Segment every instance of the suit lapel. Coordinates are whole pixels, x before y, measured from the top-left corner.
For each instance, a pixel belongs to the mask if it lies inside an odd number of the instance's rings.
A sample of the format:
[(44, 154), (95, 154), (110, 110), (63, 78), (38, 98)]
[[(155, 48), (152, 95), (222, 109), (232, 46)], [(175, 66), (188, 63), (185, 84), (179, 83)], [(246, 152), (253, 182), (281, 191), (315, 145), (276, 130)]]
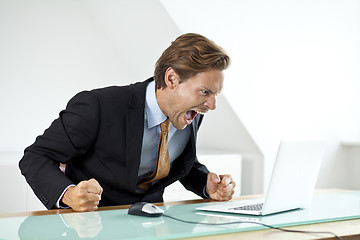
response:
[(144, 119), (145, 97), (146, 87), (149, 80), (140, 84), (140, 86), (134, 85), (134, 92), (127, 111), (126, 114), (126, 170), (127, 177), (126, 175), (127, 186), (130, 191), (134, 191), (136, 187), (139, 165), (140, 167), (141, 153), (144, 127)]
[(138, 171), (140, 163), (141, 155), (142, 140), (143, 136), (144, 110), (136, 109), (134, 110), (129, 110), (127, 114), (126, 147), (126, 174), (127, 174), (126, 178), (128, 182), (127, 186), (132, 190), (136, 187)]

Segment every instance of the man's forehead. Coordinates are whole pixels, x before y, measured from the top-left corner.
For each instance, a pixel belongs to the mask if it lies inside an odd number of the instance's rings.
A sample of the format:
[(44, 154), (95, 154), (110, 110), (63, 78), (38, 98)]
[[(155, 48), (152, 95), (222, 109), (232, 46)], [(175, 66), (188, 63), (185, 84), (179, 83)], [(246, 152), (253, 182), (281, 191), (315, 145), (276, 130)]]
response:
[(211, 70), (208, 71), (199, 73), (183, 82), (190, 82), (190, 84), (197, 86), (195, 87), (205, 88), (210, 91), (215, 93), (219, 93), (222, 90), (223, 86), (223, 75), (221, 71)]

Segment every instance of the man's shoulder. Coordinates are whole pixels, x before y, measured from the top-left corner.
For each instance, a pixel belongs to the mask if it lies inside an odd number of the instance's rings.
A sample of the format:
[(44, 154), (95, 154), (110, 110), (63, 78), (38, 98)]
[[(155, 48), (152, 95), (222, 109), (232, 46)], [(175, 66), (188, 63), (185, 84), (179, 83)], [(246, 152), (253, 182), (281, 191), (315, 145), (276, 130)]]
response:
[(101, 88), (94, 89), (89, 91), (90, 92), (101, 98), (105, 97), (106, 98), (124, 98), (132, 96), (134, 94), (141, 94), (145, 93), (146, 89), (146, 85), (147, 86), (149, 82), (153, 81), (153, 78), (150, 78), (146, 80), (141, 82), (132, 83), (128, 85), (118, 86), (109, 86)]
[(153, 81), (153, 78), (150, 78), (146, 80), (141, 82), (132, 83), (128, 85), (118, 86), (109, 86), (101, 88), (97, 88), (90, 91), (96, 94), (114, 94), (116, 95), (122, 92), (125, 93), (131, 93), (135, 91), (145, 91), (146, 87), (147, 86), (149, 82)]
[(110, 86), (89, 90), (82, 91), (78, 93), (73, 97), (69, 101), (68, 105), (79, 102), (83, 102), (91, 104), (101, 104), (99, 105), (106, 104), (125, 104), (134, 102), (141, 105), (145, 98), (146, 87), (148, 83), (152, 81), (152, 77), (147, 80), (142, 82), (133, 83), (128, 85), (120, 86)]
[(120, 107), (131, 106), (137, 108), (143, 108), (145, 104), (146, 86), (147, 88), (148, 83), (152, 81), (152, 77), (146, 81), (134, 83), (129, 85), (121, 86), (110, 86), (102, 88), (94, 89), (87, 92), (95, 98), (100, 105), (111, 105), (114, 107)]

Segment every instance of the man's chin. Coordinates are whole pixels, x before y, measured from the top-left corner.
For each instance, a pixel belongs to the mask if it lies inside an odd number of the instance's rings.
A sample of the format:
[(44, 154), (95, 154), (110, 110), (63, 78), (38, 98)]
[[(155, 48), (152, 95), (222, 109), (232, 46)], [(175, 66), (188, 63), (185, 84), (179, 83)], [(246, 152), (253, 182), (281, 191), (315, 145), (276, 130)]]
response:
[(172, 124), (176, 129), (181, 130), (185, 128), (187, 128), (185, 127), (189, 124), (183, 123), (175, 122), (177, 123), (172, 123)]

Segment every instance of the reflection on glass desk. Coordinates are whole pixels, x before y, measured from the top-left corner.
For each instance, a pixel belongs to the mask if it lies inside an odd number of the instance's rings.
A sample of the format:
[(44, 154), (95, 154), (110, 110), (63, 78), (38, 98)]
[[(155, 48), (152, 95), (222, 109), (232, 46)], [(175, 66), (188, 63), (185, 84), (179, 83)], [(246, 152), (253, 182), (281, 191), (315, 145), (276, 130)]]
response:
[[(128, 215), (126, 209), (111, 210), (81, 213), (72, 213), (45, 215), (22, 217), (12, 217), (0, 218), (0, 240), (27, 239), (138, 239), (177, 239), (193, 237), (206, 236), (229, 233), (250, 231), (266, 228), (255, 224), (247, 223), (239, 223), (219, 226), (199, 225), (183, 223), (164, 217), (150, 218)], [(161, 206), (167, 215), (185, 220), (206, 223), (220, 223), (244, 221), (248, 221), (259, 222), (278, 227), (286, 227), (300, 225), (360, 218), (360, 191), (351, 191), (347, 192), (342, 192), (319, 194), (315, 194), (310, 208), (285, 212), (262, 217), (220, 213), (213, 213), (195, 210), (196, 207), (207, 204), (215, 204), (210, 202), (206, 203), (189, 204), (168, 206)]]

